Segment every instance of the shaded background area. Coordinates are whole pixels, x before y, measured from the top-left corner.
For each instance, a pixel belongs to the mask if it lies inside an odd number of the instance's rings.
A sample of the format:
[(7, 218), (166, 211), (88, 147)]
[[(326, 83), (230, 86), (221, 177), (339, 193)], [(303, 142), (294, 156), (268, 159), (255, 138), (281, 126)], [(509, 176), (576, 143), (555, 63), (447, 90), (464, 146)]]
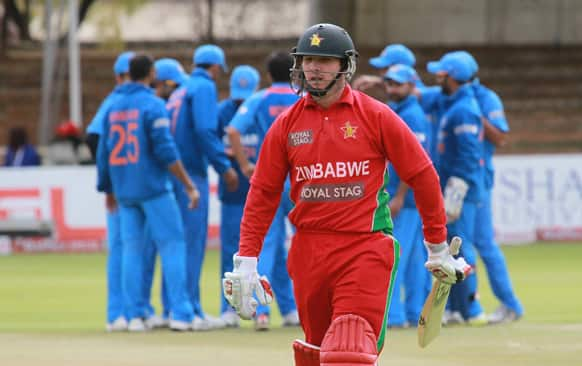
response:
[[(103, 98), (113, 86), (111, 65), (120, 50), (129, 49), (148, 52), (155, 57), (175, 57), (189, 70), (193, 49), (201, 43), (215, 42), (224, 47), (229, 65), (248, 64), (257, 65), (265, 77), (264, 58), (274, 49), (290, 49), (305, 27), (320, 21), (329, 21), (342, 25), (351, 32), (361, 55), (357, 74), (372, 73), (367, 60), (380, 52), (387, 43), (406, 43), (416, 53), (418, 70), (426, 84), (432, 84), (432, 78), (425, 71), (426, 61), (438, 58), (450, 49), (467, 49), (479, 60), (481, 81), (496, 91), (503, 99), (512, 131), (510, 143), (498, 153), (565, 152), (582, 151), (582, 36), (582, 2), (573, 0), (366, 0), (301, 0), (297, 1), (237, 0), (78, 0), (80, 25), (78, 36), (81, 46), (81, 99), (82, 121), (74, 121), (86, 127)], [(2, 52), (0, 56), (0, 146), (7, 144), (7, 130), (14, 125), (24, 124), (34, 143), (44, 145), (50, 139), (57, 124), (70, 118), (67, 45), (69, 0), (4, 0), (0, 10), (2, 18)], [(51, 74), (53, 82), (49, 92), (49, 112), (41, 113), (43, 69), (43, 46), (52, 40), (55, 46), (56, 58)], [(228, 77), (219, 80), (221, 96), (227, 96)], [(50, 28), (53, 37), (46, 38)], [(40, 125), (43, 116), (48, 122)]]

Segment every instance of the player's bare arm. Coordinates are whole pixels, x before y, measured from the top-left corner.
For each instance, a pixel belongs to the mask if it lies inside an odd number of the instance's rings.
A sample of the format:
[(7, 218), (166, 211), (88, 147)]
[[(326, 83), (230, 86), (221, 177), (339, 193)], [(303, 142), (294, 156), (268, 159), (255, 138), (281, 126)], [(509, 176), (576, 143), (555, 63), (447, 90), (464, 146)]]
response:
[(231, 146), (232, 152), (242, 171), (245, 176), (249, 178), (252, 176), (255, 167), (253, 163), (249, 161), (244, 151), (244, 148), (241, 141), (241, 135), (239, 131), (234, 127), (228, 126), (226, 130)]
[(113, 212), (117, 210), (117, 202), (115, 196), (114, 197), (113, 193), (107, 193), (106, 196), (106, 207), (109, 212)]
[(189, 208), (192, 209), (197, 207), (200, 196), (199, 192), (195, 185), (190, 178), (184, 168), (180, 160), (178, 160), (172, 164), (167, 169), (183, 184), (190, 201)]
[(234, 168), (231, 167), (228, 169), (222, 174), (222, 178), (223, 178), (226, 185), (227, 190), (230, 192), (236, 191), (238, 188), (239, 183), (238, 176)]
[(365, 92), (372, 88), (379, 87), (383, 87), (383, 80), (380, 76), (372, 75), (363, 75), (356, 78), (353, 82), (352, 87), (357, 90)]
[(498, 148), (507, 145), (508, 139), (508, 134), (495, 127), (487, 118), (483, 117), (481, 119), (483, 124), (484, 130), (485, 138)]

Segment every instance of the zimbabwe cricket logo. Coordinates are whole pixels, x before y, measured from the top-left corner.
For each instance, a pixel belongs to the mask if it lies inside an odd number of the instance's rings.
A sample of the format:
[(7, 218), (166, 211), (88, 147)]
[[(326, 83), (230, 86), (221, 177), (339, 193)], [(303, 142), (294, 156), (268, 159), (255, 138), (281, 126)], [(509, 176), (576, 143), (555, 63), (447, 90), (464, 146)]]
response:
[(318, 33), (314, 33), (310, 38), (310, 42), (311, 40), (310, 46), (314, 46), (319, 47), (322, 40), (324, 40), (324, 38), (320, 37)]
[(356, 131), (358, 127), (356, 126), (352, 126), (350, 122), (348, 121), (346, 121), (345, 125), (342, 127), (341, 128), (344, 134), (344, 139), (352, 138), (355, 139), (356, 137)]

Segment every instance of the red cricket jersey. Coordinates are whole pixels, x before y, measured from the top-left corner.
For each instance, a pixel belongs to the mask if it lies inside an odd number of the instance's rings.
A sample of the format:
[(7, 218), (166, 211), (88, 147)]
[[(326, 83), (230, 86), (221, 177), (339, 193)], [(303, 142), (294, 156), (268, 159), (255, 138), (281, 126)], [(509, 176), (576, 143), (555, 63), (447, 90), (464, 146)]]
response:
[(308, 94), (279, 116), (266, 135), (252, 180), (241, 228), (240, 255), (256, 256), (260, 251), (262, 240), (275, 211), (286, 176), (290, 172), (291, 186), (290, 196), (295, 206), (288, 217), (298, 230), (340, 232), (351, 232), (392, 231), (392, 222), (387, 204), (389, 196), (385, 189), (388, 182), (387, 161), (392, 163), (401, 179), (412, 187), (424, 224), (425, 236), (428, 242), (440, 243), (446, 239), (446, 221), (438, 178), (429, 158), (407, 125), (387, 106), (366, 95), (346, 86), (340, 99), (327, 109), (322, 108)]

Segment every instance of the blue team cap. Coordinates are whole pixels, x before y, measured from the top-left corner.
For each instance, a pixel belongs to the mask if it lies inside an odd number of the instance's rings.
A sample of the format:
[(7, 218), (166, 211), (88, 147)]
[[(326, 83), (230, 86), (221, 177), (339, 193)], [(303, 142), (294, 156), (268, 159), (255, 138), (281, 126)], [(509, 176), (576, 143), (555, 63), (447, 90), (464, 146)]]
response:
[(260, 76), (258, 72), (254, 67), (247, 65), (241, 65), (234, 68), (230, 80), (230, 97), (233, 99), (244, 100), (254, 93), (260, 81)]
[(183, 68), (180, 63), (176, 60), (171, 58), (164, 58), (157, 60), (154, 64), (156, 72), (156, 80), (165, 81), (171, 81), (178, 85), (184, 83), (187, 78)]
[(459, 50), (461, 51), (456, 51), (453, 53), (460, 55), (467, 63), (471, 69), (472, 75), (471, 73), (471, 77), (475, 76), (478, 72), (479, 68), (478, 64), (475, 58), (468, 52), (464, 50)]
[(129, 72), (129, 68), (130, 60), (134, 57), (135, 53), (131, 51), (127, 51), (122, 53), (117, 57), (117, 58), (114, 64), (113, 70), (116, 75), (124, 74)]
[(467, 82), (473, 75), (473, 69), (465, 57), (457, 52), (448, 52), (440, 60), (428, 62), (427, 69), (430, 73), (436, 74), (439, 73), (446, 73), (455, 80), (461, 82)]
[(397, 64), (390, 67), (384, 76), (384, 80), (392, 80), (400, 84), (409, 83), (414, 83), (418, 80), (418, 76), (415, 70), (411, 67), (407, 65), (401, 64)]
[(195, 49), (193, 57), (193, 61), (195, 65), (204, 64), (217, 64), (221, 66), (224, 72), (228, 72), (228, 67), (225, 60), (225, 55), (223, 49), (215, 45), (211, 44), (205, 44), (207, 45), (202, 45)]
[(396, 64), (401, 64), (413, 67), (415, 65), (416, 61), (415, 57), (411, 50), (405, 46), (401, 44), (391, 44), (386, 47), (378, 57), (371, 58), (369, 61), (369, 64), (374, 67), (380, 69), (384, 68), (389, 67)]

